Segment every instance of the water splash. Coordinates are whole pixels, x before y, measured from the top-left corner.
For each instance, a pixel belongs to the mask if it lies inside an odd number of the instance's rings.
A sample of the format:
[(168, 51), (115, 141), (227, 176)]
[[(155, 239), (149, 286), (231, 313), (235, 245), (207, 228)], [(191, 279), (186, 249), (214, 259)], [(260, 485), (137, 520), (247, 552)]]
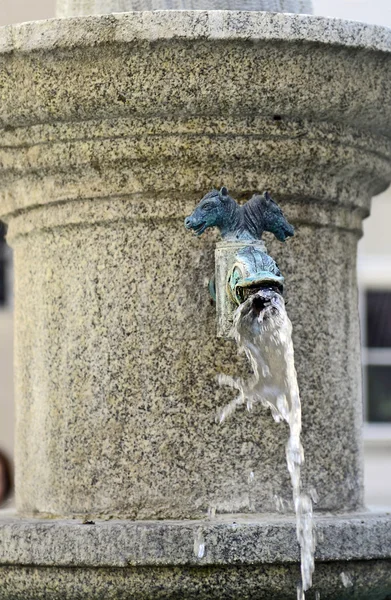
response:
[(349, 574), (345, 573), (346, 572), (341, 572), (340, 575), (341, 581), (345, 588), (351, 587), (353, 586), (353, 582), (352, 579)]
[(319, 500), (319, 496), (316, 489), (315, 488), (311, 488), (309, 491), (309, 493), (313, 503), (316, 504), (317, 504)]
[(205, 542), (202, 530), (198, 530), (195, 532), (194, 539), (194, 544), (193, 548), (194, 554), (196, 557), (200, 559), (204, 557), (205, 551)]
[(214, 519), (216, 516), (216, 506), (212, 505), (214, 506), (209, 506), (207, 515), (209, 519)]
[(239, 352), (245, 353), (254, 374), (247, 380), (221, 375), (219, 381), (221, 385), (227, 385), (238, 392), (237, 396), (219, 412), (217, 419), (220, 423), (230, 416), (239, 405), (246, 405), (249, 411), (255, 403), (260, 403), (270, 409), (275, 422), (285, 421), (289, 424), (290, 434), (286, 447), (286, 459), (293, 490), (293, 500), (296, 516), (297, 537), (301, 552), (301, 585), (298, 589), (298, 599), (304, 599), (304, 592), (311, 587), (314, 568), (315, 534), (313, 525), (312, 502), (310, 496), (302, 492), (300, 473), (304, 455), (300, 437), (301, 433), (301, 406), (296, 372), (294, 364), (294, 353), (292, 339), (292, 325), (286, 312), (283, 297), (273, 290), (268, 289), (259, 291), (248, 298), (235, 312), (234, 319), (233, 334), (238, 346)]
[(276, 509), (279, 512), (285, 512), (285, 503), (284, 499), (277, 495), (274, 495), (273, 499), (274, 498)]

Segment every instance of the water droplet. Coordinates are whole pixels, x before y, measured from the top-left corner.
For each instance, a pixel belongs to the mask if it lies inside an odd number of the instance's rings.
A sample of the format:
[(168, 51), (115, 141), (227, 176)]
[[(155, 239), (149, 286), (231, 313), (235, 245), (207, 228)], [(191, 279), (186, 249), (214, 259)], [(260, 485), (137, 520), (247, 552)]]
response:
[(208, 509), (208, 518), (212, 519), (215, 518), (216, 514), (216, 507), (214, 506), (210, 506)]
[(351, 587), (353, 586), (353, 582), (351, 578), (347, 573), (343, 572), (341, 572), (340, 577), (343, 584), (345, 588)]
[(284, 501), (280, 496), (276, 495), (275, 494), (274, 498), (276, 509), (279, 512), (283, 512), (284, 510)]
[(318, 542), (323, 542), (324, 540), (324, 534), (323, 530), (321, 530), (317, 529), (316, 535)]
[(204, 557), (205, 551), (205, 542), (202, 530), (198, 530), (195, 534), (194, 541), (194, 553), (196, 557), (200, 559)]
[(319, 497), (317, 492), (315, 488), (311, 488), (309, 491), (310, 497), (311, 495), (312, 501), (316, 504), (317, 504), (319, 500)]

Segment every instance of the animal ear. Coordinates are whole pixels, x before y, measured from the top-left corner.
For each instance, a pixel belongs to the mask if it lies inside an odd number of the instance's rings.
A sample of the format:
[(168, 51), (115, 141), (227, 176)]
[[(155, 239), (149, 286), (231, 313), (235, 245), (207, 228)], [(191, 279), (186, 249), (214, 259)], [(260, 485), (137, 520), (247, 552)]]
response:
[(267, 200), (271, 200), (271, 197), (268, 191), (269, 190), (266, 190), (263, 195), (265, 196), (263, 197)]
[(228, 197), (228, 191), (226, 187), (224, 185), (220, 190), (220, 195), (224, 197)]

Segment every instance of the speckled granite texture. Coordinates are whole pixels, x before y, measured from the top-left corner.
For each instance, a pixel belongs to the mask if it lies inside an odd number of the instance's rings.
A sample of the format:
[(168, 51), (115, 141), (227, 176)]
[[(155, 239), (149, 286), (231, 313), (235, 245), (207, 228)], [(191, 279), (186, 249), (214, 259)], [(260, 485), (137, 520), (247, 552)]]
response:
[[(198, 566), (249, 565), (279, 563), (299, 563), (299, 548), (297, 543), (295, 517), (285, 515), (226, 515), (204, 520), (162, 521), (130, 521), (120, 520), (96, 521), (85, 524), (80, 520), (57, 520), (25, 519), (0, 513), (0, 565), (19, 565), (41, 567), (75, 567), (79, 566), (117, 568), (129, 566)], [(391, 513), (376, 514), (364, 512), (345, 515), (315, 516), (317, 543), (315, 558), (318, 562), (376, 560), (391, 559)], [(200, 558), (194, 544), (201, 535), (204, 543), (204, 553)]]
[[(76, 568), (14, 567), (8, 566), (0, 567), (0, 600), (67, 600), (273, 600), (297, 600), (295, 585), (300, 576), (298, 565), (273, 565), (233, 566), (227, 567), (131, 568), (114, 569), (96, 568)], [(375, 561), (340, 563), (317, 563), (314, 579), (314, 587), (306, 593), (306, 600), (318, 600), (316, 593), (321, 590), (320, 600), (390, 600), (391, 574), (389, 561)], [(345, 586), (343, 581), (352, 582)]]
[[(173, 598), (178, 600), (243, 599), (287, 600), (296, 598), (296, 584), (299, 578), (298, 555), (294, 518), (234, 515), (199, 521), (151, 521), (137, 522), (113, 521), (84, 524), (80, 521), (27, 520), (0, 515), (0, 600), (7, 600), (108, 599), (140, 599)], [(357, 599), (364, 600), (386, 600), (391, 592), (391, 515), (362, 513), (345, 516), (316, 517), (316, 528), (318, 541), (314, 586), (306, 595), (307, 600), (320, 598), (331, 600)], [(205, 544), (204, 556), (197, 558), (194, 543), (201, 533)]]
[(289, 503), (292, 496), (283, 453), (288, 432), (259, 407), (251, 414), (240, 411), (220, 427), (215, 422), (215, 411), (229, 399), (229, 392), (217, 389), (217, 373), (234, 374), (248, 370), (231, 342), (216, 339), (215, 310), (208, 297), (207, 282), (214, 269), (214, 233), (197, 240), (184, 230), (183, 220), (206, 190), (224, 183), (238, 199), (269, 188), (296, 229), (296, 237), (283, 245), (268, 239), (268, 247), (286, 277), (286, 297), (294, 328), (296, 359), (303, 404), (304, 486), (317, 488), (320, 510), (354, 510), (362, 504), (360, 371), (355, 259), (362, 218), (368, 215), (371, 196), (385, 189), (391, 178), (391, 32), (381, 28), (312, 17), (217, 11), (138, 13), (53, 21), (3, 28), (0, 34), (1, 136), (0, 211), (9, 224), (9, 240), (15, 249), (16, 292), (17, 502), (20, 513), (58, 516), (83, 515), (140, 518), (197, 518), (214, 505), (219, 513), (276, 511), (275, 495)]

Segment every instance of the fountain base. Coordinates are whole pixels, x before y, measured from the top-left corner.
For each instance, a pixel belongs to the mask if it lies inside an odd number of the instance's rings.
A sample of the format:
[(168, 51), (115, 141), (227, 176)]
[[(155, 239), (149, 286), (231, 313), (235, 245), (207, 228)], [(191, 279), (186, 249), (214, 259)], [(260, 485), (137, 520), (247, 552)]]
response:
[[(224, 598), (287, 600), (287, 590), (292, 589), (291, 598), (300, 577), (299, 558), (294, 516), (227, 515), (201, 521), (125, 521), (113, 520), (84, 523), (76, 520), (42, 520), (20, 518), (4, 510), (0, 520), (0, 600), (34, 599), (97, 599), (164, 598), (199, 599)], [(363, 512), (340, 515), (319, 515), (315, 517), (317, 535), (316, 566), (313, 586), (306, 596), (310, 600), (319, 591), (321, 600), (350, 598), (386, 600), (391, 593), (391, 513), (378, 514)], [(204, 553), (201, 559), (194, 545), (201, 534), (205, 543)]]
[[(239, 200), (263, 190), (271, 189), (298, 232), (284, 253), (271, 240), (270, 249), (290, 283), (285, 292), (295, 333), (295, 355), (303, 404), (304, 488), (318, 490), (318, 511), (353, 511), (362, 506), (362, 420), (359, 329), (356, 284), (356, 249), (363, 219), (369, 214), (370, 197), (386, 189), (391, 180), (391, 35), (387, 28), (309, 16), (236, 11), (155, 11), (44, 21), (0, 29), (1, 219), (8, 223), (7, 238), (15, 250), (16, 424), (16, 502), (20, 514), (95, 515), (158, 519), (175, 517), (184, 521), (124, 521), (30, 520), (6, 515), (0, 519), (0, 599), (133, 599), (294, 598), (300, 575), (294, 516), (275, 516), (274, 496), (290, 503), (291, 489), (284, 459), (286, 441), (269, 415), (240, 415), (221, 426), (215, 422), (216, 409), (230, 400), (217, 390), (216, 374), (248, 373), (233, 344), (215, 335), (215, 308), (208, 302), (208, 279), (213, 270), (213, 233), (204, 240), (189, 239), (182, 222), (202, 192), (224, 182)], [(387, 598), (391, 593), (391, 516), (348, 512), (346, 516), (317, 516), (318, 542), (314, 585), (306, 598)], [(270, 516), (230, 516), (198, 521), (212, 503), (218, 512), (250, 510), (250, 499)]]

